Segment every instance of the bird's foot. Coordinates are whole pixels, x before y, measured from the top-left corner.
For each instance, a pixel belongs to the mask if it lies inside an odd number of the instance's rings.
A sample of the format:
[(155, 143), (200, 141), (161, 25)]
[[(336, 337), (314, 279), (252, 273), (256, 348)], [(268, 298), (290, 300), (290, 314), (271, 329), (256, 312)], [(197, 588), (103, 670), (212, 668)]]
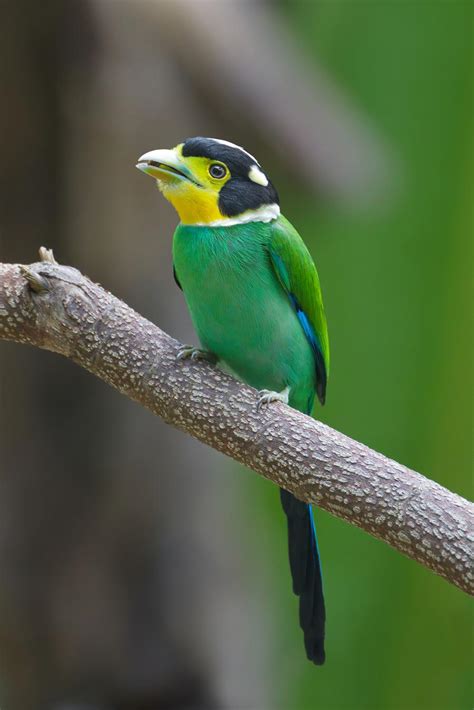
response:
[(212, 363), (217, 363), (217, 358), (213, 353), (197, 348), (191, 346), (185, 345), (178, 350), (177, 357), (178, 360), (190, 359), (195, 361), (198, 360), (205, 360)]
[(279, 392), (264, 389), (259, 391), (259, 398), (257, 404), (257, 411), (260, 411), (263, 406), (266, 406), (273, 402), (283, 402), (284, 404), (288, 404), (289, 398), (290, 388), (287, 386), (283, 391)]

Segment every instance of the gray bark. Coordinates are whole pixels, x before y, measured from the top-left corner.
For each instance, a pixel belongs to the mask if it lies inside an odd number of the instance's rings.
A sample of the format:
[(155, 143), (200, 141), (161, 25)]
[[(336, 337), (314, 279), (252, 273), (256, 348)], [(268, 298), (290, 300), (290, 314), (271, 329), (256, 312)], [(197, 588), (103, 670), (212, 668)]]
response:
[(48, 251), (40, 250), (43, 261), (28, 266), (0, 264), (0, 338), (37, 346), (66, 356), (171, 424), (249, 467), (303, 500), (317, 505), (361, 528), (432, 570), (468, 593), (473, 593), (472, 539), (474, 514), (472, 504), (434, 482), (309, 417), (278, 403), (256, 412), (256, 391), (236, 381), (208, 363), (175, 360), (179, 343), (74, 268), (56, 265)]

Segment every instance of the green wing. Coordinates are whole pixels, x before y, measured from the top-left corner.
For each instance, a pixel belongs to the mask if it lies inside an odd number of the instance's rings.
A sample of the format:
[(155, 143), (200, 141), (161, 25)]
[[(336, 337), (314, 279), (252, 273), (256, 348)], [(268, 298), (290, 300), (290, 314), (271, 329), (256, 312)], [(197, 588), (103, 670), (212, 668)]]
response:
[(311, 256), (302, 239), (288, 220), (282, 216), (273, 223), (269, 246), (270, 258), (276, 274), (296, 312), (306, 336), (312, 347), (315, 360), (317, 386), (316, 390), (320, 402), (324, 405), (327, 380), (329, 372), (329, 344), (326, 320), (318, 274)]

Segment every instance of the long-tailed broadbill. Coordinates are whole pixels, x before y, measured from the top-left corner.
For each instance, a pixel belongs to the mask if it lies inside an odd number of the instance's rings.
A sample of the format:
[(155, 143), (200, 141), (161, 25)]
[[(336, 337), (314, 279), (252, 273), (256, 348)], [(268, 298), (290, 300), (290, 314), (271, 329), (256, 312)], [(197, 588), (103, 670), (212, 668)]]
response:
[[(175, 279), (184, 294), (201, 348), (183, 347), (177, 357), (205, 358), (216, 361), (242, 381), (259, 390), (258, 408), (279, 400), (304, 413), (312, 413), (315, 396), (324, 405), (329, 367), (329, 349), (327, 327), (318, 275), (312, 258), (299, 234), (280, 211), (278, 194), (258, 160), (241, 147), (224, 140), (195, 136), (170, 149), (151, 150), (140, 157), (137, 167), (155, 179), (164, 197), (172, 203), (180, 218), (173, 240), (173, 262)], [(312, 507), (281, 488), (280, 495), (288, 526), (289, 554), (294, 593), (299, 597), (299, 615), (308, 659), (319, 665), (324, 663), (325, 610), (319, 554)]]

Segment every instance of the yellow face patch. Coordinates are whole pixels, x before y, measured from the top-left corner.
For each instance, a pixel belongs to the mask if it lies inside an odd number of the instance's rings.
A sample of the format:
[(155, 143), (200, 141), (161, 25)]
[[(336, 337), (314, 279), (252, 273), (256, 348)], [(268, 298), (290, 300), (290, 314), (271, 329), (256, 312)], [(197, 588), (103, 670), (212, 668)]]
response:
[(193, 181), (176, 179), (173, 175), (164, 176), (158, 180), (158, 187), (165, 197), (176, 209), (183, 224), (207, 224), (222, 219), (224, 215), (219, 211), (219, 192), (231, 176), (227, 167), (224, 163), (204, 157), (182, 157), (182, 143), (174, 149), (179, 160), (189, 173)]

